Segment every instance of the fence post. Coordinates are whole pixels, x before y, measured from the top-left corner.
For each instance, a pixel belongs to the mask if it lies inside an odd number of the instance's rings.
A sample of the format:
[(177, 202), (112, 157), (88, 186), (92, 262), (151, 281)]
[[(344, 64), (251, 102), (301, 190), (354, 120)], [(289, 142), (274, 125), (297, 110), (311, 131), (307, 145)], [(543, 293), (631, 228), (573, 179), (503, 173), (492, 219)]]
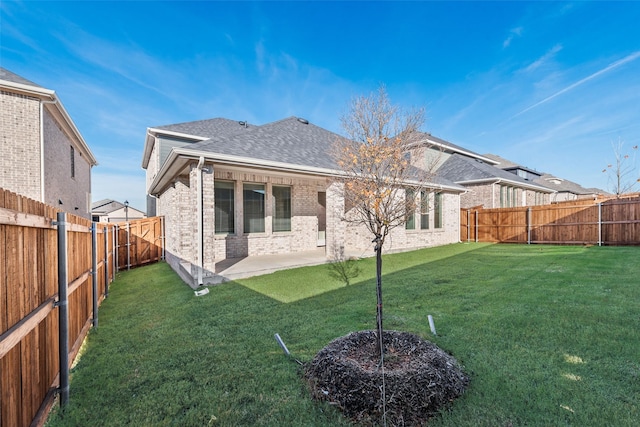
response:
[(66, 224), (66, 213), (62, 212), (57, 212), (57, 241), (58, 263), (58, 301), (55, 305), (58, 307), (59, 327), (59, 359), (60, 379), (58, 391), (60, 395), (60, 404), (62, 408), (67, 405), (69, 398), (69, 347), (68, 282), (68, 258)]
[(92, 222), (91, 228), (92, 240), (92, 271), (91, 275), (92, 279), (93, 309), (93, 316), (92, 323), (94, 328), (97, 328), (98, 324), (98, 294), (97, 271), (97, 230), (96, 223)]
[(478, 242), (478, 212), (476, 209), (475, 214), (475, 242)]
[(108, 227), (104, 225), (103, 229), (104, 243), (104, 260), (103, 265), (104, 271), (105, 291), (104, 295), (106, 299), (108, 297), (109, 283), (109, 275), (108, 252)]
[(470, 229), (471, 225), (470, 220), (470, 211), (468, 208), (467, 213), (467, 242), (471, 241), (470, 240)]
[(598, 246), (602, 246), (602, 203), (598, 203)]
[(528, 207), (527, 212), (527, 243), (530, 244), (531, 244), (531, 207)]
[(130, 270), (130, 223), (128, 222), (127, 221), (126, 226), (127, 242), (126, 246), (127, 254), (127, 270)]
[(115, 225), (113, 241), (114, 259), (114, 281), (115, 279), (115, 275), (118, 270), (119, 272), (119, 228), (117, 224)]

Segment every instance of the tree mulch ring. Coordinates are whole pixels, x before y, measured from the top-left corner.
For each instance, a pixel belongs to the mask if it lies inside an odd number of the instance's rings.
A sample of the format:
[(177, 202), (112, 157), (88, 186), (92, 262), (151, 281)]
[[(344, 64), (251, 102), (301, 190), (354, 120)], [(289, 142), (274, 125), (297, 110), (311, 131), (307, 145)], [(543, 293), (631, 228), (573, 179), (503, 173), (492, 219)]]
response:
[[(410, 333), (395, 331), (383, 331), (383, 343), (385, 348), (384, 365), (380, 365), (380, 356), (376, 345), (377, 331), (357, 331), (332, 341), (317, 354), (313, 360), (304, 366), (304, 377), (309, 385), (313, 398), (326, 401), (339, 407), (345, 415), (354, 421), (366, 425), (382, 425), (384, 416), (387, 425), (411, 426), (424, 424), (428, 418), (436, 415), (441, 408), (462, 394), (469, 382), (469, 378), (464, 374), (456, 360), (434, 344)], [(384, 374), (385, 406), (382, 402), (383, 370)]]

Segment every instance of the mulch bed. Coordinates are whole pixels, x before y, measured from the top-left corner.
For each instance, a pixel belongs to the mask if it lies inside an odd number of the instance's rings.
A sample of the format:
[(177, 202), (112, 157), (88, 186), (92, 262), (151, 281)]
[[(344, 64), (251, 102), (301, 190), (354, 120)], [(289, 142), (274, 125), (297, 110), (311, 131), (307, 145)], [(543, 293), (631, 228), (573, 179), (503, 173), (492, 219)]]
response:
[(313, 398), (326, 401), (339, 407), (348, 418), (364, 425), (383, 425), (383, 411), (386, 415), (386, 424), (402, 426), (423, 425), (429, 417), (436, 415), (440, 409), (463, 393), (469, 381), (454, 358), (432, 343), (410, 333), (394, 331), (385, 331), (382, 336), (385, 349), (384, 366), (385, 404), (383, 409), (382, 396), (383, 370), (379, 363), (380, 357), (376, 345), (376, 331), (358, 331), (334, 340), (319, 352), (312, 361), (304, 366), (304, 376), (308, 383)]

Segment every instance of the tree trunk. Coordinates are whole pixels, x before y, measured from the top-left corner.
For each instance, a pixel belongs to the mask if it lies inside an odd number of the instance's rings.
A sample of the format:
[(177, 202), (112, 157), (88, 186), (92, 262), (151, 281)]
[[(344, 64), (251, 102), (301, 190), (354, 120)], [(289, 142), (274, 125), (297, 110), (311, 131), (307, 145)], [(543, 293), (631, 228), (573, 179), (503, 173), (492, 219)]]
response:
[(377, 282), (376, 286), (377, 296), (377, 335), (378, 341), (377, 345), (381, 359), (384, 351), (383, 342), (383, 328), (382, 289), (381, 283), (382, 261), (381, 253), (382, 249), (382, 244), (381, 239), (378, 239), (375, 250), (376, 250), (376, 268)]

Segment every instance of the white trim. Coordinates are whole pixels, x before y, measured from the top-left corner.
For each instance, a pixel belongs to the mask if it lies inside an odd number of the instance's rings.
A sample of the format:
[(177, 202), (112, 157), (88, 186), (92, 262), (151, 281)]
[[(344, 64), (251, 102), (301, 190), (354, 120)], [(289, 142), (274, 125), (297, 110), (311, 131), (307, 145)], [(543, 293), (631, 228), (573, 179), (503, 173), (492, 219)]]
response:
[(520, 182), (507, 179), (499, 178), (485, 178), (481, 179), (469, 180), (462, 181), (458, 181), (455, 183), (462, 185), (487, 183), (488, 184), (508, 183), (514, 186), (522, 188), (533, 189), (538, 190), (542, 190), (547, 193), (556, 193), (557, 191), (544, 186), (540, 186), (533, 184), (528, 184)]

